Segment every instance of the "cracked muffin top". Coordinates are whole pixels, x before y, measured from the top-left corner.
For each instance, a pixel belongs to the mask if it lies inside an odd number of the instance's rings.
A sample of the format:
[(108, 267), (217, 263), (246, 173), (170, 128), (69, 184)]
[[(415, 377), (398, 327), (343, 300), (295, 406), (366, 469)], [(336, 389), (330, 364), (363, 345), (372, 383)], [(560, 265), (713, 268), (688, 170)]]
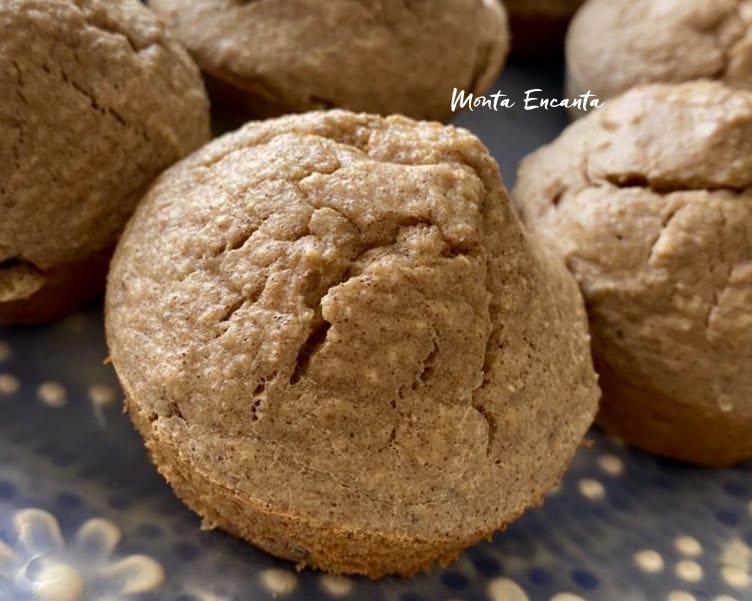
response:
[(704, 78), (722, 81), (735, 88), (752, 89), (752, 0), (589, 0), (575, 16), (567, 37), (567, 59), (570, 94), (577, 94), (589, 89), (603, 99), (617, 95), (638, 84), (657, 83), (676, 83)]
[(242, 3), (235, 0), (150, 0), (149, 4), (165, 18), (211, 80), (215, 97), (246, 105), (256, 114), (269, 115), (338, 107), (380, 114), (400, 113), (417, 118), (444, 120), (451, 115), (450, 104), (453, 86), (480, 94), (492, 84), (504, 61), (510, 44), (506, 16), (499, 0), (256, 0)]
[(618, 373), (666, 396), (711, 409), (752, 416), (752, 371), (742, 368), (752, 360), (752, 176), (752, 94), (733, 90), (717, 82), (701, 81), (672, 86), (658, 84), (638, 88), (608, 103), (605, 107), (567, 129), (559, 139), (523, 161), (514, 199), (525, 221), (564, 257), (583, 290), (590, 317), (594, 355)]
[(590, 359), (584, 312), (574, 281), (564, 268), (526, 237), (509, 204), (496, 164), (478, 139), (463, 130), (396, 117), (382, 118), (336, 110), (252, 123), (207, 145), (163, 174), (138, 208), (117, 248), (109, 278), (106, 306), (108, 343), (130, 409), (153, 444), (169, 448), (214, 482), (275, 512), (347, 530), (453, 539), (489, 533), (517, 516), (559, 478), (593, 417), (598, 394)]
[(0, 3), (0, 272), (0, 302), (28, 297), (44, 285), (47, 272), (111, 247), (148, 183), (162, 170), (208, 139), (208, 104), (198, 70), (186, 52), (168, 38), (156, 17), (136, 0), (8, 0)]

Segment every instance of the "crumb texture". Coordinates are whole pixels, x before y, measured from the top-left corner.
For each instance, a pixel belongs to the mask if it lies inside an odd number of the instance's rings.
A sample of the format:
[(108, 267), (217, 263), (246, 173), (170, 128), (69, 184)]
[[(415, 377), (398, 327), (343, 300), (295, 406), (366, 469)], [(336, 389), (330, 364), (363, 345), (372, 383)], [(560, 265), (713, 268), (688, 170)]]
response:
[(38, 291), (32, 280), (62, 266), (77, 263), (112, 246), (147, 185), (162, 170), (208, 139), (208, 104), (198, 70), (185, 51), (167, 37), (157, 18), (136, 0), (109, 1), (97, 0), (6, 0), (0, 6), (0, 120), (3, 125), (0, 143), (0, 293), (5, 302), (7, 290), (15, 289), (17, 299)]
[(252, 99), (257, 110), (281, 113), (338, 107), (380, 114), (400, 113), (417, 118), (448, 119), (453, 86), (480, 93), (492, 84), (508, 53), (509, 35), (505, 11), (498, 0), (259, 0), (250, 3), (224, 0), (150, 0), (150, 6), (163, 15), (200, 65), (213, 78)]
[[(597, 396), (581, 300), (567, 271), (526, 238), (510, 207), (494, 161), (476, 138), (462, 130), (395, 117), (383, 118), (334, 111), (253, 123), (216, 141), (164, 173), (140, 206), (117, 250), (107, 290), (107, 332), (113, 360), (127, 395), (130, 410), (168, 480), (205, 518), (284, 556), (329, 570), (366, 573), (409, 572), (455, 554), (464, 546), (502, 526), (538, 499), (558, 479), (593, 417)], [(225, 510), (201, 500), (202, 494), (225, 499)]]
[(570, 94), (578, 94), (589, 89), (603, 99), (615, 96), (638, 84), (655, 83), (676, 83), (699, 79), (719, 80), (735, 88), (752, 89), (752, 0), (589, 0), (577, 14), (568, 33), (567, 57)]
[(752, 184), (752, 95), (711, 81), (677, 85), (655, 85), (634, 89), (568, 129), (558, 140), (524, 160), (514, 198), (525, 221), (562, 255), (582, 288), (588, 308), (596, 363), (640, 392), (679, 405), (684, 413), (723, 415), (741, 425), (752, 416), (752, 372), (744, 367), (752, 360)]

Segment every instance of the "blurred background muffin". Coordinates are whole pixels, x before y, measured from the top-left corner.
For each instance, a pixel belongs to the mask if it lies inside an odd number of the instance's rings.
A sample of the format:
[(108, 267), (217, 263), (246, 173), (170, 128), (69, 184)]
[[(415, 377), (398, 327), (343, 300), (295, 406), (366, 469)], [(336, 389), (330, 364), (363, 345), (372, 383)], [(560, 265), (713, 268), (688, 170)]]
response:
[(102, 289), (109, 256), (120, 232), (147, 186), (163, 169), (209, 139), (208, 103), (198, 69), (180, 45), (168, 38), (155, 15), (136, 0), (7, 0), (0, 4), (0, 244), (0, 324), (39, 321), (60, 316), (82, 304)]
[(699, 81), (673, 85), (657, 84), (633, 89), (570, 127), (555, 142), (524, 159), (514, 194), (515, 203), (528, 226), (562, 255), (581, 286), (589, 313), (594, 359), (603, 395), (598, 421), (608, 430), (649, 451), (701, 465), (726, 466), (752, 457), (752, 289), (752, 93), (734, 90), (718, 82)]
[(150, 5), (162, 14), (205, 72), (213, 100), (257, 117), (335, 107), (380, 114), (401, 113), (415, 118), (445, 120), (451, 115), (450, 104), (453, 86), (477, 93), (485, 91), (498, 75), (508, 51), (509, 37), (505, 11), (497, 0), (269, 0), (250, 2), (229, 2), (225, 0), (150, 0)]
[(703, 78), (719, 80), (735, 88), (752, 89), (752, 3), (748, 0), (589, 0), (576, 15), (567, 36), (567, 93), (571, 96), (590, 90), (604, 100), (639, 84), (659, 82), (674, 83)]

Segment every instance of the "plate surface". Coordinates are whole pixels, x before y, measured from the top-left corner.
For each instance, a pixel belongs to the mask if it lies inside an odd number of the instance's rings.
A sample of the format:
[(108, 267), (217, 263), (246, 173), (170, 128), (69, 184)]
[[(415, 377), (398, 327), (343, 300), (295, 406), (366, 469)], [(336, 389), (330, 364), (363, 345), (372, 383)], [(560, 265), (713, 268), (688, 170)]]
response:
[[(100, 311), (96, 308), (45, 327), (0, 329), (0, 601), (263, 601), (270, 599), (297, 601), (343, 600), (444, 601), (751, 601), (752, 593), (752, 465), (714, 471), (695, 469), (633, 451), (594, 431), (588, 436), (594, 444), (582, 448), (558, 490), (552, 492), (543, 507), (530, 512), (503, 533), (467, 551), (455, 565), (410, 579), (368, 580), (330, 577), (310, 570), (296, 572), (293, 566), (219, 532), (201, 532), (198, 518), (182, 506), (148, 461), (144, 448), (121, 410), (121, 393), (111, 368), (102, 363), (106, 356)], [(541, 96), (561, 96), (560, 68), (512, 65), (495, 86), (518, 103), (514, 109), (493, 112), (483, 108), (463, 114), (457, 121), (480, 135), (500, 163), (506, 182), (511, 185), (519, 158), (555, 137), (568, 122), (563, 110), (524, 111), (521, 103), (526, 89), (542, 88)]]

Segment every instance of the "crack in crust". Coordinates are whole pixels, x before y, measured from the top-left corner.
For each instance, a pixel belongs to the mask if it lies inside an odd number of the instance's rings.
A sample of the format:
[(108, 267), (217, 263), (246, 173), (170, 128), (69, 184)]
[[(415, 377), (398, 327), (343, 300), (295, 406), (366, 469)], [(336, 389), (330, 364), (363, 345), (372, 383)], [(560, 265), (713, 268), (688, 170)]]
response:
[(103, 0), (73, 0), (81, 11), (88, 26), (104, 34), (116, 36), (125, 39), (134, 54), (138, 55), (154, 46), (159, 46), (166, 50), (164, 38), (164, 32), (161, 26), (152, 28), (147, 35), (140, 38), (116, 19), (108, 18), (107, 13), (101, 10), (100, 4)]
[[(428, 218), (408, 217), (395, 222), (397, 228), (390, 240), (368, 244), (362, 243), (339, 280), (328, 287), (319, 297), (317, 302), (306, 302), (314, 314), (313, 325), (308, 339), (301, 348), (296, 369), (291, 379), (297, 382), (302, 377), (313, 353), (324, 344), (327, 331), (331, 325), (321, 317), (321, 300), (337, 287), (347, 283), (351, 278), (356, 276), (357, 265), (368, 252), (395, 245), (406, 228), (423, 227), (435, 228), (441, 234), (445, 249), (440, 256), (451, 259), (461, 256), (476, 256), (477, 248), (454, 242), (445, 237), (439, 225)], [(295, 128), (281, 134), (269, 131), (263, 132), (241, 147), (227, 147), (221, 152), (201, 161), (200, 168), (208, 171), (235, 153), (270, 144), (281, 135), (302, 134), (317, 136), (322, 134), (307, 132), (304, 127), (299, 130)], [(367, 135), (364, 139), (358, 132), (345, 138), (322, 135), (322, 139), (336, 142), (361, 151), (371, 160), (384, 164), (392, 164), (403, 167), (413, 167), (437, 166), (444, 163), (434, 162), (391, 162), (381, 157), (375, 157), (370, 154), (371, 138), (375, 130), (363, 125)], [(265, 220), (259, 226), (242, 233), (235, 240), (217, 248), (208, 256), (220, 259), (226, 253), (241, 249), (264, 224)], [(257, 301), (263, 289), (252, 298), (239, 298), (230, 303), (219, 322), (223, 323), (231, 320), (233, 315), (245, 305)], [(313, 210), (328, 209), (335, 211), (357, 229), (357, 224), (345, 213), (335, 206), (312, 203), (303, 192), (303, 199)], [(298, 191), (302, 192), (301, 185), (310, 177), (320, 175), (333, 175), (340, 167), (330, 170), (312, 171), (299, 178), (296, 184)], [(460, 159), (456, 166), (469, 167), (483, 184), (486, 196), (491, 192), (475, 168)], [(487, 421), (487, 417), (482, 409), (474, 407)], [(208, 182), (208, 174), (201, 179)], [(376, 118), (366, 125), (373, 125)], [(481, 386), (487, 380), (483, 377)], [(490, 294), (487, 283), (486, 291)], [(212, 183), (222, 184), (216, 180)]]
[[(322, 301), (339, 287), (347, 284), (351, 279), (360, 275), (358, 266), (365, 255), (376, 250), (395, 246), (407, 229), (420, 227), (433, 228), (439, 233), (444, 244), (440, 257), (450, 260), (461, 256), (479, 258), (484, 264), (487, 297), (486, 312), (492, 314), (491, 294), (486, 255), (477, 244), (458, 243), (445, 237), (440, 224), (428, 217), (410, 216), (393, 219), (393, 225), (397, 227), (389, 239), (368, 243), (364, 242), (362, 228), (347, 214), (336, 206), (313, 201), (309, 196), (305, 186), (308, 179), (318, 176), (333, 176), (342, 168), (341, 164), (331, 169), (313, 170), (297, 178), (293, 183), (302, 200), (315, 211), (325, 209), (334, 211), (352, 226), (360, 238), (359, 247), (349, 261), (349, 267), (340, 269), (340, 274), (315, 298), (307, 298), (305, 304), (313, 313), (307, 337), (300, 347), (289, 380), (290, 385), (298, 384), (306, 374), (316, 354), (324, 347), (332, 324), (323, 317)], [(487, 425), (486, 454), (491, 456), (498, 426), (490, 411), (475, 396), (489, 383), (485, 372), (489, 369), (492, 340), (502, 326), (494, 322), (494, 317), (490, 317), (479, 385), (473, 391), (470, 397), (470, 407), (480, 415)], [(201, 163), (201, 168), (211, 171), (214, 167), (236, 154), (255, 148), (271, 145), (277, 139), (291, 132), (279, 134), (271, 132), (262, 135), (239, 147), (229, 147)], [(373, 131), (364, 139), (345, 139), (318, 134), (306, 133), (306, 137), (335, 142), (364, 153), (368, 158), (382, 164), (393, 164), (402, 167), (416, 167), (437, 166), (443, 163), (393, 163), (382, 158), (375, 159), (369, 152)], [(228, 322), (236, 312), (245, 306), (259, 300), (260, 294), (251, 299), (239, 298), (229, 304), (227, 311), (218, 319), (220, 324)], [(485, 220), (487, 202), (492, 192), (478, 171), (460, 158), (460, 164), (473, 170), (474, 177), (483, 185), (484, 195), (478, 211)], [(260, 227), (240, 236), (232, 243), (218, 249), (212, 256), (219, 257), (224, 253), (241, 248)], [(437, 353), (435, 348), (425, 361), (423, 369), (416, 380), (424, 384), (430, 369), (431, 358)], [(203, 181), (221, 182), (207, 173), (202, 176)]]
[[(709, 183), (705, 185), (692, 185), (685, 182), (668, 180), (660, 178), (652, 180), (647, 174), (636, 172), (605, 174), (602, 179), (612, 186), (619, 189), (636, 188), (649, 190), (659, 195), (667, 195), (679, 192), (696, 192), (700, 191), (711, 192), (726, 191), (732, 194), (740, 195), (749, 190), (749, 186), (738, 186)], [(599, 185), (596, 181), (590, 180), (590, 187)], [(559, 204), (555, 200), (552, 204)]]
[[(302, 200), (314, 211), (325, 209), (334, 211), (352, 226), (360, 238), (357, 249), (349, 261), (349, 267), (340, 270), (342, 274), (316, 298), (306, 300), (306, 304), (313, 313), (308, 339), (302, 344), (290, 381), (295, 384), (304, 376), (313, 356), (326, 343), (326, 334), (332, 325), (322, 318), (321, 301), (338, 287), (346, 284), (350, 279), (359, 275), (359, 265), (367, 254), (377, 250), (395, 246), (407, 229), (421, 227), (434, 228), (440, 235), (444, 245), (441, 257), (447, 259), (462, 257), (479, 257), (480, 247), (476, 244), (460, 243), (450, 239), (444, 234), (440, 225), (429, 217), (409, 216), (393, 219), (395, 229), (389, 239), (368, 243), (364, 241), (362, 228), (346, 213), (336, 206), (310, 200), (305, 185), (311, 177), (335, 175), (343, 166), (339, 165), (331, 169), (311, 170), (292, 181)], [(366, 138), (358, 134), (341, 137), (327, 135), (323, 132), (313, 133), (294, 127), (287, 131), (279, 132), (263, 131), (240, 146), (227, 146), (220, 152), (200, 161), (198, 165), (203, 172), (201, 181), (222, 187), (222, 183), (212, 174), (215, 167), (238, 153), (271, 145), (282, 136), (293, 135), (303, 135), (310, 140), (330, 141), (361, 152), (369, 159), (378, 163), (403, 167), (434, 167), (445, 163), (437, 162), (394, 162), (370, 155), (371, 141), (374, 130), (368, 130)], [(265, 224), (268, 217), (257, 227), (252, 227), (238, 235), (233, 241), (216, 247), (208, 256), (221, 260), (224, 254), (243, 248), (252, 237)], [(245, 305), (259, 300), (260, 292), (251, 299), (239, 298), (231, 302), (219, 322), (224, 324)], [(460, 157), (457, 165), (473, 169), (474, 174), (483, 185), (486, 197), (492, 193), (477, 172)], [(489, 421), (489, 433), (496, 429)], [(477, 411), (488, 421), (487, 417), (481, 409)], [(490, 295), (487, 284), (486, 291)]]

